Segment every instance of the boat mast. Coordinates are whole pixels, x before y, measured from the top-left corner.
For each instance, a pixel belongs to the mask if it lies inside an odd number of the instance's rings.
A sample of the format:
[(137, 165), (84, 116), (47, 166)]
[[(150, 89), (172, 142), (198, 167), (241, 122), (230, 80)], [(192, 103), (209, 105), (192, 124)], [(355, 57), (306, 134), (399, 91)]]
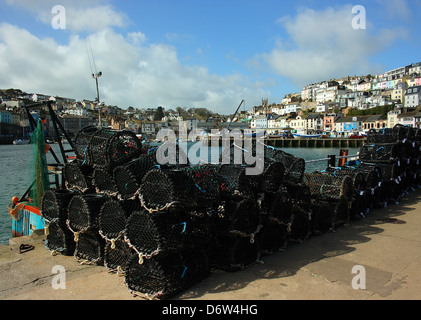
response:
[[(99, 124), (99, 128), (101, 129), (102, 127), (101, 114), (100, 100), (99, 89), (98, 78), (102, 76), (102, 72), (101, 71), (97, 72), (95, 60), (90, 40), (91, 39), (87, 38), (87, 41), (85, 41), (89, 62), (90, 65), (92, 78), (95, 79), (96, 85), (97, 96), (96, 98), (97, 108), (99, 116), (98, 118)], [(88, 43), (89, 41), (90, 53), (88, 47)], [(91, 61), (92, 58), (92, 63)]]

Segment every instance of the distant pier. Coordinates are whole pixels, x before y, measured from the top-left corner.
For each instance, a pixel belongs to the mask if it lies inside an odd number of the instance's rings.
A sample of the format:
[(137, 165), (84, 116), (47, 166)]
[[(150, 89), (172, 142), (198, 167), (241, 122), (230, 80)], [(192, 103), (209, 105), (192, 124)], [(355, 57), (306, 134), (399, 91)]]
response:
[(265, 139), (266, 144), (274, 147), (285, 148), (347, 148), (359, 148), (365, 143), (366, 139), (359, 139), (337, 138), (328, 138), (316, 139), (312, 138), (308, 139), (284, 139), (281, 138), (277, 139)]
[[(366, 141), (366, 139), (359, 139), (337, 138), (322, 138), (318, 139), (312, 138), (293, 138), (289, 139), (277, 138), (273, 138), (269, 139), (265, 139), (265, 144), (273, 147), (284, 148), (360, 148)], [(203, 142), (206, 145), (211, 146), (211, 139), (204, 139)], [(233, 142), (234, 140), (232, 137), (231, 139)], [(220, 139), (218, 143), (221, 143)]]

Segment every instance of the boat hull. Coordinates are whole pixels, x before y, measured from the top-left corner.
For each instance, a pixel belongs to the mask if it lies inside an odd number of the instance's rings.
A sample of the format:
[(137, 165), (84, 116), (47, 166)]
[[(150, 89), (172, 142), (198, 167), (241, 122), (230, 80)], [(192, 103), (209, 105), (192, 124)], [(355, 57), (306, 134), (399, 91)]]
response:
[(319, 138), (323, 135), (319, 134), (311, 135), (301, 134), (293, 134), (294, 138)]
[(11, 211), (9, 206), (9, 213), (12, 218), (12, 236), (15, 237), (27, 236), (32, 234), (36, 230), (44, 229), (45, 225), (45, 221), (40, 212), (39, 208), (35, 207), (30, 204), (23, 205), (18, 203), (16, 206), (17, 210)]

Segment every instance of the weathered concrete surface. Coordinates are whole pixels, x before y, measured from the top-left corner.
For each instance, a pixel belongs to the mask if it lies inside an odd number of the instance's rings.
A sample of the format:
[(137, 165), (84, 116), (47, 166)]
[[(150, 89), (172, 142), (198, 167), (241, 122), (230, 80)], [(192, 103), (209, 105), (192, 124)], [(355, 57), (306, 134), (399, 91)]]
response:
[[(421, 190), (418, 189), (402, 199), (400, 204), (373, 211), (364, 221), (354, 222), (350, 226), (340, 228), (336, 231), (311, 238), (304, 243), (289, 245), (286, 251), (263, 257), (264, 264), (255, 264), (244, 270), (233, 273), (219, 271), (215, 272), (177, 297), (179, 299), (225, 300), (229, 299), (240, 300), (309, 299), (314, 300), (333, 299), (346, 300), (401, 299), (410, 300), (421, 299), (421, 199)], [(81, 265), (73, 257), (53, 256), (45, 248), (42, 242), (45, 236), (41, 236), (12, 239), (11, 246), (0, 246), (0, 299), (58, 299), (62, 300), (83, 299), (142, 299), (133, 297), (126, 288), (123, 277), (108, 273), (105, 267)], [(52, 268), (56, 265), (63, 265), (66, 270), (66, 289), (54, 290), (51, 285), (54, 275)], [(352, 268), (356, 265), (364, 266), (366, 273), (366, 289), (352, 289), (352, 280), (357, 274), (352, 274)], [(34, 250), (19, 255), (19, 243), (31, 243), (35, 246)]]

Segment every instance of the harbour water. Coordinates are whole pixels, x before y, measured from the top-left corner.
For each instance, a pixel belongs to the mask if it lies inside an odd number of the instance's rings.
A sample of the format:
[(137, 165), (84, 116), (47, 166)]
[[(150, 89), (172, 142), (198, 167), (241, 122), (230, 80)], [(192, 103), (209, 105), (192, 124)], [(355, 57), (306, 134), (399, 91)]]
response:
[[(7, 244), (12, 232), (11, 226), (12, 222), (7, 210), (7, 206), (11, 201), (12, 197), (16, 196), (21, 197), (30, 185), (31, 173), (32, 145), (0, 145), (0, 244)], [(339, 155), (339, 149), (333, 148), (285, 148), (284, 151), (307, 160), (312, 160), (325, 158), (329, 155)], [(327, 165), (327, 161), (310, 163), (306, 165), (306, 171), (311, 172), (325, 169)], [(353, 148), (349, 148), (349, 154), (353, 155), (357, 153), (359, 149)], [(59, 150), (58, 145), (53, 145), (53, 149), (59, 154)], [(202, 158), (203, 154), (198, 157)]]

